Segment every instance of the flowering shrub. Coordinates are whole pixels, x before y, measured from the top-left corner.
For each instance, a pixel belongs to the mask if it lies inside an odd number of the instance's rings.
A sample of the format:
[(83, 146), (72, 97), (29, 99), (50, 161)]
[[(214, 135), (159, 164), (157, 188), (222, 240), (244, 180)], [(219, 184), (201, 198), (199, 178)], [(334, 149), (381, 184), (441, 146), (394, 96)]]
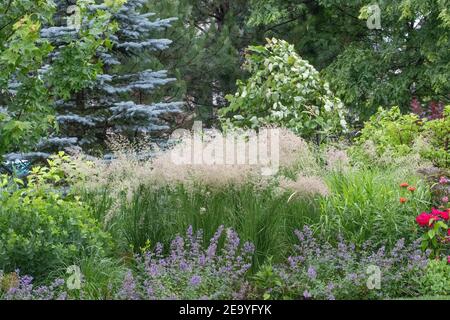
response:
[(291, 129), (302, 137), (323, 139), (331, 135), (340, 133), (349, 129), (345, 119), (346, 111), (343, 104), (331, 91), (327, 82), (321, 79), (319, 72), (311, 65), (300, 57), (293, 46), (285, 41), (276, 39), (268, 39), (266, 46), (255, 46), (249, 47), (245, 68), (251, 75), (247, 82), (237, 81), (238, 91), (235, 95), (226, 96), (231, 105), (220, 110), (221, 120), (225, 127), (250, 128), (255, 129), (269, 125), (275, 125)]
[(425, 251), (427, 249), (432, 249), (433, 256), (437, 258), (450, 259), (450, 233), (449, 224), (450, 208), (447, 208), (449, 200), (449, 187), (450, 181), (446, 176), (441, 176), (438, 181), (433, 187), (433, 191), (436, 199), (439, 206), (438, 209), (432, 208), (431, 212), (423, 212), (416, 217), (416, 222), (423, 229), (422, 243), (422, 247)]
[[(210, 241), (208, 248), (203, 250), (203, 235), (201, 229), (194, 234), (192, 226), (187, 230), (186, 237), (177, 236), (172, 242), (169, 255), (164, 258), (162, 245), (158, 244), (154, 251), (144, 253), (136, 258), (137, 268), (136, 272), (129, 271), (124, 280), (122, 288), (118, 294), (118, 299), (228, 299), (232, 298), (239, 299), (244, 299), (249, 286), (244, 277), (250, 268), (254, 247), (251, 243), (244, 243), (241, 249), (241, 242), (236, 232), (231, 229), (226, 230), (221, 226)], [(219, 253), (219, 243), (225, 230), (226, 234), (223, 248)]]
[(448, 222), (449, 221), (450, 209), (442, 211), (432, 208), (431, 213), (423, 212), (416, 217), (417, 224), (424, 229), (424, 233), (422, 239), (422, 249), (426, 250), (427, 248), (432, 249), (433, 255), (435, 257), (439, 257), (443, 254), (449, 253), (450, 234)]
[[(259, 292), (263, 291), (264, 299), (361, 299), (382, 298), (417, 295), (419, 289), (413, 279), (422, 275), (427, 264), (427, 257), (420, 249), (417, 242), (407, 246), (403, 240), (399, 240), (392, 250), (387, 251), (385, 247), (375, 248), (368, 242), (364, 244), (360, 250), (353, 245), (340, 240), (336, 248), (328, 243), (321, 243), (314, 238), (311, 229), (305, 227), (302, 232), (295, 231), (300, 244), (295, 246), (295, 255), (288, 258), (288, 264), (276, 266), (266, 266), (256, 275), (256, 281)], [(370, 273), (373, 267), (380, 268), (380, 288), (369, 289), (368, 284)]]

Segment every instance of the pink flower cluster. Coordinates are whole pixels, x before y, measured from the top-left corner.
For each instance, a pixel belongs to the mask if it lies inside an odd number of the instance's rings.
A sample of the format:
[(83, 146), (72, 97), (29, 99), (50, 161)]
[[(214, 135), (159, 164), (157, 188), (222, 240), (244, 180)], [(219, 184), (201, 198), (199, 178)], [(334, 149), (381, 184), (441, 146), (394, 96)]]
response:
[[(441, 176), (439, 182), (439, 184), (444, 185), (448, 184), (450, 181), (449, 179), (443, 176)], [(442, 197), (441, 201), (445, 206), (448, 202), (449, 204), (449, 198), (446, 194), (444, 197)]]

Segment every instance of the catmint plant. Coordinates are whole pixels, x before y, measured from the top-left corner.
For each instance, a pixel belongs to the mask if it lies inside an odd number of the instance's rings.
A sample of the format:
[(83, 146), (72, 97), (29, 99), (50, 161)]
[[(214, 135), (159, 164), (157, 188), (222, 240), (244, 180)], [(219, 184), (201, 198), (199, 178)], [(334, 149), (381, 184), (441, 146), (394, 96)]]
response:
[[(299, 243), (294, 246), (293, 254), (287, 259), (287, 263), (271, 266), (269, 272), (265, 268), (265, 275), (260, 271), (256, 277), (260, 285), (267, 286), (267, 283), (271, 283), (271, 287), (264, 287), (264, 299), (325, 299), (329, 300), (340, 299), (377, 299), (411, 295), (414, 296), (419, 291), (413, 279), (423, 273), (428, 263), (428, 253), (423, 253), (420, 249), (420, 242), (408, 244), (401, 238), (390, 251), (383, 247), (374, 247), (369, 241), (359, 248), (341, 238), (340, 237), (336, 246), (326, 242), (320, 242), (315, 238), (311, 229), (307, 226), (301, 231), (294, 231)], [(379, 286), (371, 288), (369, 284), (372, 269), (380, 271)]]
[[(164, 249), (161, 244), (157, 244), (154, 250), (135, 257), (137, 267), (134, 272), (129, 271), (124, 280), (122, 288), (118, 294), (117, 298), (122, 299), (230, 299), (244, 298), (249, 286), (245, 278), (247, 272), (251, 267), (251, 262), (254, 251), (254, 245), (248, 242), (241, 245), (241, 240), (234, 230), (220, 226), (205, 249), (203, 242), (203, 234), (201, 230), (194, 232), (192, 226), (187, 229), (185, 238), (179, 235), (172, 241), (168, 254), (164, 254)], [(223, 245), (220, 245), (223, 237)]]

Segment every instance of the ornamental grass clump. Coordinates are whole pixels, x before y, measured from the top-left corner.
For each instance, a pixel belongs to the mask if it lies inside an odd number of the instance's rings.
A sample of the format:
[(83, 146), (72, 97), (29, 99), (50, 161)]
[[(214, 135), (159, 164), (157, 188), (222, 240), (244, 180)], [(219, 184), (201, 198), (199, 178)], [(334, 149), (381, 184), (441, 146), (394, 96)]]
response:
[(293, 180), (283, 177), (280, 180), (279, 185), (281, 189), (291, 192), (291, 200), (295, 197), (309, 197), (320, 196), (324, 197), (329, 195), (329, 190), (326, 184), (323, 179), (317, 176), (305, 176), (301, 174), (298, 174), (295, 180)]
[[(429, 208), (429, 204), (431, 200), (430, 188), (420, 177), (411, 172), (395, 168), (364, 168), (353, 168), (344, 172), (329, 172), (324, 178), (331, 193), (326, 197), (318, 198), (321, 204), (320, 221), (314, 228), (327, 240), (335, 239), (337, 234), (341, 234), (347, 239), (357, 245), (362, 245), (365, 241), (369, 240), (378, 245), (386, 244), (392, 247), (400, 237), (410, 242), (416, 240), (418, 236), (414, 221), (417, 212), (421, 212)], [(400, 187), (401, 182), (409, 182), (408, 186), (416, 189), (408, 190), (408, 187)]]
[[(214, 188), (227, 187), (231, 186), (238, 187), (250, 183), (254, 185), (266, 186), (270, 180), (271, 175), (264, 175), (264, 170), (269, 167), (274, 170), (275, 175), (278, 169), (288, 169), (296, 167), (317, 169), (316, 163), (306, 142), (289, 130), (273, 127), (266, 127), (259, 132), (258, 139), (258, 150), (253, 149), (251, 139), (255, 137), (256, 132), (236, 131), (223, 134), (219, 132), (204, 132), (202, 137), (203, 149), (196, 148), (192, 138), (183, 138), (172, 148), (159, 154), (151, 161), (152, 173), (152, 179), (159, 185), (177, 185), (181, 184), (188, 187), (195, 187), (199, 185), (204, 185)], [(176, 163), (174, 159), (174, 154), (182, 154), (188, 152), (186, 162)], [(224, 154), (209, 159), (207, 148), (214, 148), (215, 152)], [(230, 147), (224, 144), (224, 138), (231, 139), (235, 144)], [(251, 163), (250, 158), (257, 159), (256, 163)], [(272, 136), (272, 132), (277, 132), (276, 136)], [(207, 162), (214, 159), (213, 163)]]
[[(227, 145), (223, 148), (224, 157), (228, 157), (227, 151), (234, 152), (233, 163), (228, 164), (229, 159), (223, 159), (223, 163), (218, 162), (210, 163), (205, 160), (207, 156), (205, 149), (209, 146), (221, 146), (224, 140), (222, 134), (217, 132), (213, 134), (206, 131), (202, 134), (203, 147), (195, 148), (192, 137), (181, 137), (171, 148), (164, 150), (156, 150), (150, 158), (142, 158), (142, 154), (150, 154), (152, 147), (149, 143), (137, 146), (137, 152), (121, 137), (113, 136), (110, 148), (114, 151), (112, 161), (106, 161), (81, 155), (77, 156), (77, 171), (81, 172), (84, 177), (82, 188), (90, 190), (94, 190), (110, 186), (112, 194), (125, 193), (131, 193), (142, 185), (149, 185), (157, 187), (182, 185), (193, 188), (203, 185), (214, 188), (234, 186), (240, 186), (250, 183), (257, 185), (266, 185), (270, 177), (264, 177), (261, 170), (272, 165), (279, 166), (280, 170), (293, 168), (308, 172), (318, 172), (320, 169), (307, 143), (288, 129), (268, 128), (266, 130), (278, 130), (278, 139), (272, 137), (268, 138), (268, 144), (264, 161), (260, 161), (262, 150), (258, 149), (256, 155), (258, 160), (256, 164), (250, 163), (250, 143), (237, 133), (231, 135), (235, 142), (233, 150), (229, 150)], [(261, 163), (272, 160), (272, 151), (278, 153), (278, 163)], [(176, 155), (182, 153), (186, 156), (185, 152), (189, 152), (188, 158), (179, 163)], [(239, 142), (243, 139), (245, 143), (240, 146)], [(214, 160), (220, 160), (218, 155)]]
[[(170, 194), (176, 194), (179, 188), (183, 188), (186, 192), (194, 194), (200, 189), (206, 189), (215, 194), (228, 190), (241, 190), (250, 186), (258, 190), (266, 189), (272, 185), (274, 176), (262, 176), (261, 171), (261, 165), (237, 164), (228, 165), (214, 164), (177, 164), (173, 162), (172, 154), (178, 147), (160, 152), (150, 159), (143, 159), (121, 140), (116, 138), (118, 142), (114, 144), (115, 155), (113, 161), (104, 161), (79, 155), (76, 160), (78, 170), (83, 177), (82, 182), (77, 184), (76, 188), (89, 200), (89, 204), (95, 208), (97, 218), (102, 219), (107, 223), (124, 212), (123, 208), (131, 205), (142, 189), (151, 189), (156, 193), (160, 191), (164, 193), (169, 189), (175, 191)], [(306, 142), (288, 129), (279, 129), (279, 163), (280, 173), (301, 171), (304, 175), (313, 176), (319, 175), (320, 167)], [(205, 136), (206, 140), (214, 144), (221, 139)], [(145, 146), (139, 146), (140, 151), (144, 150)], [(158, 203), (162, 202), (165, 198), (161, 198)], [(183, 229), (187, 228), (186, 224)]]
[(253, 244), (247, 242), (242, 245), (239, 237), (235, 231), (220, 226), (210, 241), (209, 245), (205, 250), (203, 244), (203, 234), (201, 230), (194, 232), (192, 226), (187, 230), (186, 237), (176, 236), (172, 242), (168, 253), (164, 255), (164, 247), (158, 243), (153, 251), (148, 251), (136, 257), (136, 267), (134, 271), (129, 271), (118, 294), (117, 298), (122, 299), (206, 299), (245, 299), (249, 285), (244, 277), (251, 267), (254, 250)]

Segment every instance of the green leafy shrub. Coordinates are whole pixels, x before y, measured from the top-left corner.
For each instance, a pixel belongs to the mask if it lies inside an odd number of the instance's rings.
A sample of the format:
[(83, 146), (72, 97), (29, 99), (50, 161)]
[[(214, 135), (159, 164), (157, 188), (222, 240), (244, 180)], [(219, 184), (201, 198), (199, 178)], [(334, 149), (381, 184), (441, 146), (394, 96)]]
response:
[(424, 275), (421, 279), (421, 294), (431, 296), (442, 295), (446, 296), (450, 295), (450, 265), (448, 265), (447, 261), (441, 260), (431, 260), (428, 265), (426, 271)]
[[(61, 154), (49, 161), (49, 168), (33, 168), (33, 173), (28, 179), (26, 187), (12, 187), (7, 176), (2, 177), (0, 185), (0, 269), (9, 272), (20, 269), (22, 273), (30, 274), (38, 277), (64, 264), (69, 264), (82, 253), (102, 252), (109, 241), (108, 235), (102, 231), (97, 221), (91, 217), (89, 208), (69, 192), (64, 196), (49, 182), (60, 183), (65, 180), (59, 165), (68, 164), (67, 157)], [(20, 180), (16, 180), (16, 184), (23, 184)]]
[(424, 137), (428, 143), (421, 151), (421, 155), (426, 158), (431, 159), (439, 166), (444, 167), (450, 167), (450, 106), (447, 106), (444, 110), (444, 117), (442, 118), (429, 121), (425, 122), (423, 126), (424, 131), (423, 134)]
[(397, 155), (404, 155), (410, 153), (412, 149), (412, 144), (417, 137), (421, 130), (420, 123), (420, 118), (414, 114), (403, 115), (398, 107), (394, 107), (393, 109), (387, 110), (380, 108), (376, 114), (367, 122), (361, 132), (361, 135), (358, 140), (359, 143), (363, 143), (370, 140), (375, 144), (377, 153), (382, 154), (390, 148), (394, 148)]
[[(450, 106), (445, 107), (444, 118), (430, 120), (421, 118), (414, 114), (407, 114), (403, 115), (398, 107), (387, 110), (380, 108), (376, 114), (372, 116), (361, 131), (361, 135), (357, 140), (353, 151), (356, 156), (365, 156), (378, 157), (388, 153), (394, 156), (405, 156), (417, 152), (423, 158), (431, 161), (436, 165), (442, 167), (450, 167)], [(374, 154), (368, 153), (368, 143), (372, 143), (374, 147)]]
[(321, 138), (338, 133), (347, 128), (345, 117), (344, 107), (340, 100), (333, 95), (327, 83), (321, 79), (319, 74), (315, 68), (297, 54), (293, 46), (282, 40), (270, 39), (266, 46), (249, 46), (245, 69), (250, 73), (250, 77), (246, 82), (238, 81), (238, 92), (234, 95), (226, 96), (230, 103), (229, 107), (220, 110), (221, 120), (225, 127), (239, 127), (256, 129), (266, 125), (276, 125), (288, 128), (306, 138)]

